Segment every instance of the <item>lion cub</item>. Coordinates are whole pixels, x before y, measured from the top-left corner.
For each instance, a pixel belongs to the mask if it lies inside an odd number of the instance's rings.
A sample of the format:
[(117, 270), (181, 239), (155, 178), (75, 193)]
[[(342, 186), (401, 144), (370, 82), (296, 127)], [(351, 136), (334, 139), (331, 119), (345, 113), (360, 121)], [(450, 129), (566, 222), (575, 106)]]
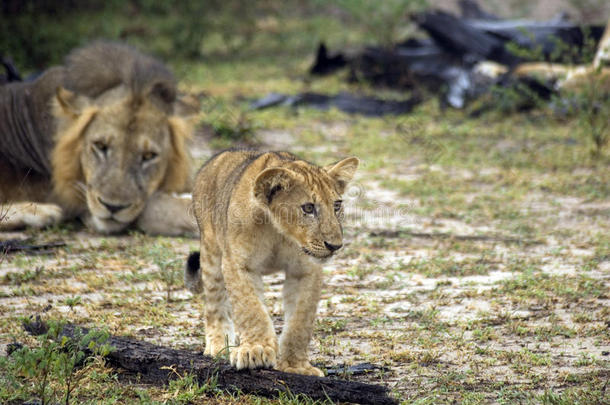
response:
[[(323, 376), (322, 371), (312, 366), (308, 359), (308, 346), (311, 336), (322, 284), (322, 262), (342, 247), (342, 228), (340, 223), (343, 213), (341, 195), (357, 169), (359, 160), (353, 156), (322, 168), (306, 162), (287, 152), (259, 152), (243, 150), (230, 150), (219, 154), (209, 160), (198, 173), (193, 193), (193, 205), (201, 236), (201, 254), (193, 253), (189, 258), (185, 272), (185, 283), (192, 292), (205, 292), (205, 354), (214, 355), (237, 343), (234, 326), (238, 336), (238, 347), (230, 347), (230, 362), (238, 369), (264, 367), (273, 367), (286, 372)], [(283, 294), (285, 314), (284, 328), (278, 343), (271, 319), (264, 303), (262, 275), (285, 271)]]

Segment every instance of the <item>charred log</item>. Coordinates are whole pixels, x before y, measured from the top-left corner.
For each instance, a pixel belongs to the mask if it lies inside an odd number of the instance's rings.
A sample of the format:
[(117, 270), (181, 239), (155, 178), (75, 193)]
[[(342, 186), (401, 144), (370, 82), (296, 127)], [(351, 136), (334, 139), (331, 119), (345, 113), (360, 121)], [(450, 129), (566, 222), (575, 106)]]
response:
[(314, 64), (310, 69), (310, 74), (315, 75), (324, 75), (332, 73), (337, 70), (342, 68), (346, 66), (348, 62), (342, 53), (338, 53), (331, 56), (329, 56), (327, 48), (324, 43), (320, 43), (316, 56)]
[[(539, 22), (527, 20), (504, 20), (483, 10), (474, 0), (460, 0), (461, 18), (442, 11), (423, 12), (413, 16), (420, 28), (428, 34), (429, 39), (410, 39), (391, 47), (365, 47), (358, 54), (350, 53), (349, 59), (340, 53), (330, 56), (325, 44), (319, 47), (315, 65), (311, 67), (310, 72), (328, 73), (335, 69), (335, 57), (337, 66), (349, 65), (349, 81), (362, 81), (396, 90), (416, 90), (418, 94), (432, 93), (439, 96), (442, 105), (461, 109), (470, 101), (483, 96), (491, 97), (490, 103), (474, 112), (477, 114), (497, 106), (503, 106), (515, 111), (524, 111), (540, 105), (540, 101), (548, 101), (559, 92), (553, 80), (558, 78), (524, 77), (516, 73), (520, 64), (530, 61), (547, 62), (560, 59), (570, 65), (589, 62), (594, 50), (585, 48), (599, 43), (604, 31), (604, 26), (583, 26), (567, 21), (566, 16), (561, 14), (551, 20)], [(261, 101), (264, 107), (279, 104), (296, 105), (300, 102), (324, 108), (334, 103), (340, 108), (351, 113), (368, 114), (357, 108), (351, 108), (352, 101), (337, 100), (315, 97), (311, 98), (307, 94), (288, 98), (275, 96)], [(480, 62), (495, 62), (497, 66), (490, 69)], [(515, 100), (505, 97), (502, 89), (507, 89)]]
[(423, 13), (416, 16), (416, 21), (421, 28), (426, 31), (431, 38), (444, 50), (449, 53), (463, 58), (468, 57), (473, 57), (477, 60), (490, 60), (511, 66), (516, 65), (521, 59), (509, 53), (505, 47), (505, 41), (478, 28), (473, 26), (466, 21), (458, 18), (448, 13), (440, 11), (433, 12)]
[(387, 100), (371, 97), (355, 95), (350, 93), (343, 92), (336, 95), (330, 95), (308, 92), (292, 96), (283, 94), (273, 93), (251, 103), (250, 108), (255, 109), (263, 109), (280, 105), (293, 107), (306, 106), (322, 110), (327, 110), (334, 107), (349, 114), (360, 114), (368, 116), (398, 115), (408, 113), (418, 104), (422, 101), (418, 96), (414, 96), (405, 100)]
[[(106, 343), (113, 347), (106, 359), (110, 365), (138, 375), (141, 382), (152, 384), (165, 384), (181, 375), (188, 373), (195, 374), (200, 384), (204, 384), (214, 381), (218, 389), (275, 398), (281, 393), (301, 394), (316, 400), (330, 400), (334, 402), (343, 402), (365, 404), (397, 404), (396, 400), (388, 396), (388, 389), (383, 386), (323, 377), (306, 376), (265, 369), (238, 371), (222, 359), (215, 359), (200, 353), (160, 346), (126, 337), (110, 336)], [(63, 326), (61, 335), (71, 338), (79, 334), (86, 334), (89, 329), (70, 324)], [(46, 323), (37, 321), (24, 324), (24, 328), (33, 335), (40, 335), (47, 332)]]
[[(587, 52), (582, 52), (590, 39), (596, 44), (603, 34), (604, 27), (595, 25), (587, 26), (582, 26), (557, 18), (549, 21), (511, 20), (496, 20), (485, 18), (463, 19), (441, 11), (435, 11), (419, 14), (416, 18), (417, 23), (440, 46), (447, 52), (463, 56), (472, 55), (481, 60), (490, 60), (510, 66), (527, 61), (549, 61), (557, 50), (563, 50), (568, 63), (587, 63), (591, 60), (586, 60)], [(515, 55), (506, 47), (510, 42), (520, 48), (532, 51), (529, 55)]]
[(567, 63), (573, 64), (590, 63), (591, 59), (590, 52), (584, 52), (588, 41), (592, 41), (597, 45), (604, 31), (604, 26), (586, 26), (582, 27), (566, 21), (554, 21), (540, 22), (523, 20), (486, 21), (480, 20), (467, 22), (470, 26), (502, 41), (506, 44), (513, 43), (520, 48), (533, 51), (540, 48), (540, 52), (535, 52), (531, 55), (518, 57), (518, 62), (533, 61), (552, 61), (554, 53), (561, 47), (565, 49), (562, 55)]
[(53, 249), (66, 246), (66, 243), (62, 241), (49, 242), (40, 244), (32, 243), (32, 240), (28, 238), (29, 239), (11, 239), (3, 241), (0, 241), (0, 254), (6, 254), (21, 251), (33, 251), (38, 254), (44, 254), (52, 252)]

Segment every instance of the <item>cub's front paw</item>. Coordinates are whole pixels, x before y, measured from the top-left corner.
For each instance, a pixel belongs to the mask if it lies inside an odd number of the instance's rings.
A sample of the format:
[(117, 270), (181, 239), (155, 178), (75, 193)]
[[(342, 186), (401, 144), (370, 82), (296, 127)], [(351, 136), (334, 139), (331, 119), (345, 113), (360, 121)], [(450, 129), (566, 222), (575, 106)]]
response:
[(284, 372), (297, 374), (318, 376), (323, 378), (324, 373), (319, 369), (311, 365), (308, 361), (304, 362), (296, 362), (292, 363), (285, 361), (281, 361), (277, 369)]
[(238, 370), (242, 369), (267, 368), (271, 368), (275, 366), (277, 361), (277, 351), (274, 345), (266, 344), (251, 344), (244, 342), (237, 347), (231, 349), (230, 356), (231, 365), (235, 366)]

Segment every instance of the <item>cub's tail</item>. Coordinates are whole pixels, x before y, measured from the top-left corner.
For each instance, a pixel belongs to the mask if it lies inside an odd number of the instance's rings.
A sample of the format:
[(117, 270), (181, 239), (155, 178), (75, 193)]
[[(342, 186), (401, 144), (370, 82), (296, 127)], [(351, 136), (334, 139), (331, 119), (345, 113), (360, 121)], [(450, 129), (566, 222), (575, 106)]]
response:
[(203, 282), (201, 273), (200, 262), (200, 252), (196, 251), (189, 254), (186, 264), (184, 274), (184, 281), (186, 288), (194, 294), (198, 294), (203, 292)]

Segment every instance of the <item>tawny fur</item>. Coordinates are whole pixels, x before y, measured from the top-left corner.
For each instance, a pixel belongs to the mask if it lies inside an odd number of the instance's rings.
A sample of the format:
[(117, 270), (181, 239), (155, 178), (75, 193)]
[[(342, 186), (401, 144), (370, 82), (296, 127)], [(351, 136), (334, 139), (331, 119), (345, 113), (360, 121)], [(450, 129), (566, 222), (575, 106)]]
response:
[[(63, 218), (79, 216), (94, 230), (106, 233), (119, 231), (134, 223), (141, 229), (169, 235), (197, 232), (194, 220), (189, 218), (183, 199), (172, 195), (190, 190), (191, 164), (186, 144), (191, 132), (190, 121), (187, 116), (197, 110), (198, 105), (188, 105), (178, 96), (173, 75), (163, 64), (125, 45), (115, 43), (97, 42), (72, 52), (66, 59), (66, 65), (50, 69), (33, 82), (9, 84), (0, 87), (0, 167), (7, 175), (0, 183), (0, 203), (10, 209), (10, 216), (0, 223), (0, 230), (26, 226), (37, 227), (59, 222)], [(46, 209), (29, 209), (39, 203), (55, 204), (60, 213), (49, 218), (38, 218), (31, 212), (45, 213)]]
[[(322, 263), (342, 246), (342, 220), (341, 195), (359, 165), (357, 158), (348, 158), (324, 168), (313, 165), (285, 152), (228, 151), (215, 156), (201, 169), (196, 178), (193, 195), (193, 206), (201, 234), (201, 252), (198, 264), (196, 255), (190, 256), (185, 274), (185, 283), (192, 292), (205, 292), (205, 354), (214, 356), (229, 350), (231, 363), (237, 368), (275, 367), (282, 371), (321, 376), (323, 372), (309, 363), (308, 353), (322, 282)], [(285, 316), (283, 332), (278, 342), (269, 313), (264, 303), (262, 276), (279, 271), (286, 273), (283, 292)]]

